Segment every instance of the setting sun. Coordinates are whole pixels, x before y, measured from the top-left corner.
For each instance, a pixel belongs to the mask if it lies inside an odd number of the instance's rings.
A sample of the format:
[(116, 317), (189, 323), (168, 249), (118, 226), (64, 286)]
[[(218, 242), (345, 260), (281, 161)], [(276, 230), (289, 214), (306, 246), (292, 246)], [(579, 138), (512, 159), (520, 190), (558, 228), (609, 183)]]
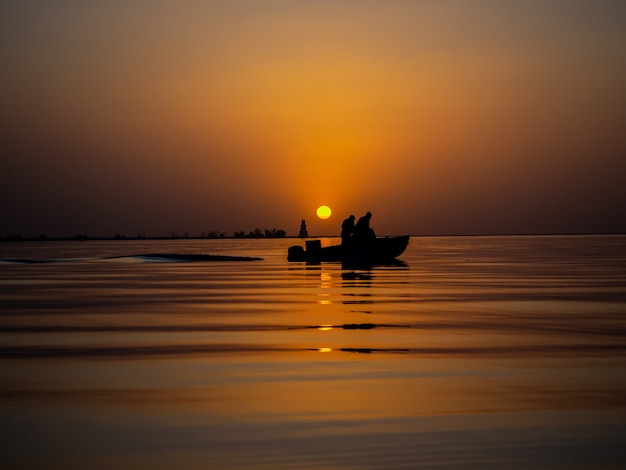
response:
[(328, 219), (331, 215), (332, 213), (331, 208), (325, 205), (321, 205), (323, 206), (318, 207), (316, 212), (317, 216), (321, 219)]

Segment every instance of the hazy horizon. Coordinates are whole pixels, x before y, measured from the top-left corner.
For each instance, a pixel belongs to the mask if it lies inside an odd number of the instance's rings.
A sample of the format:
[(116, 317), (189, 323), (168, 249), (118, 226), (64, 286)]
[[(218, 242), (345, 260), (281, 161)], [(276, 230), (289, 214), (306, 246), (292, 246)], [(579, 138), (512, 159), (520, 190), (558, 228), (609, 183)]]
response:
[[(378, 234), (444, 235), (626, 233), (626, 87), (626, 4), (618, 1), (459, 1), (271, 1), (89, 2), (64, 1), (5, 3), (0, 7), (0, 100), (1, 149), (0, 196), (3, 202), (0, 235), (65, 237), (80, 234), (96, 237), (179, 234), (218, 231), (226, 233), (277, 228), (296, 236), (301, 219), (306, 219), (310, 235), (337, 235), (344, 217), (373, 212), (372, 226)], [(331, 207), (334, 215), (322, 222), (314, 214), (322, 203)]]
[[(64, 235), (49, 235), (42, 233), (36, 236), (17, 234), (4, 234), (0, 235), (0, 241), (13, 242), (23, 240), (27, 241), (84, 240), (127, 240), (131, 241), (154, 240), (186, 240), (217, 240), (221, 239), (250, 240), (268, 239), (272, 240), (279, 239), (303, 239), (296, 230), (292, 233), (288, 232), (283, 236), (268, 236), (264, 234), (265, 229), (260, 229), (263, 234), (259, 236), (252, 236), (253, 230), (231, 232), (233, 233), (219, 232), (223, 235), (213, 236), (206, 232), (192, 233), (194, 232), (182, 233), (174, 230), (167, 233), (157, 233), (149, 234), (144, 232), (127, 234), (123, 233), (118, 233), (111, 235), (80, 233)], [(450, 237), (564, 237), (624, 236), (626, 233), (616, 232), (597, 233), (592, 232), (580, 233), (482, 233), (456, 234), (443, 233), (425, 234), (388, 234), (384, 233), (376, 235), (381, 237), (406, 235), (417, 238), (439, 237), (443, 238)], [(340, 234), (330, 233), (313, 233), (309, 232), (308, 238), (340, 238)], [(242, 236), (235, 235), (236, 232), (245, 232)]]

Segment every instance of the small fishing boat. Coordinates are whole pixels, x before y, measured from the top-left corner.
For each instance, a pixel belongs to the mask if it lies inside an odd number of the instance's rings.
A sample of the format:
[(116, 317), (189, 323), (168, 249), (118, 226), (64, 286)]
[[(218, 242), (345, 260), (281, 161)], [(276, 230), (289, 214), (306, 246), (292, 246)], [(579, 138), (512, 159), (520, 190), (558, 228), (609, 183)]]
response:
[(374, 239), (359, 243), (352, 244), (347, 246), (339, 245), (334, 245), (322, 248), (320, 240), (310, 240), (306, 242), (306, 251), (301, 245), (291, 246), (288, 250), (288, 261), (299, 262), (322, 262), (333, 261), (376, 264), (393, 261), (404, 252), (409, 242), (409, 235), (404, 236), (388, 237), (378, 237)]

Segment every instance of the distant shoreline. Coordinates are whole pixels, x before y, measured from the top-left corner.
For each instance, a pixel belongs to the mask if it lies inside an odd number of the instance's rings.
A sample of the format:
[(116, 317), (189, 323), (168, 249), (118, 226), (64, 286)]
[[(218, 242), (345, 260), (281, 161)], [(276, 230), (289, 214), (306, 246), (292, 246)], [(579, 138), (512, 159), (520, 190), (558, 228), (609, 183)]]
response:
[[(320, 235), (307, 237), (305, 238), (297, 236), (265, 237), (266, 236), (254, 237), (247, 236), (243, 237), (226, 236), (222, 237), (196, 237), (192, 236), (184, 237), (159, 236), (131, 237), (116, 236), (112, 237), (100, 237), (96, 236), (92, 237), (82, 235), (73, 237), (32, 237), (8, 236), (0, 238), (0, 242), (13, 242), (17, 243), (22, 242), (65, 242), (72, 241), (76, 242), (85, 241), (157, 241), (222, 240), (270, 240), (283, 239), (302, 240), (324, 238), (339, 238), (339, 235)], [(513, 234), (426, 234), (410, 235), (410, 237), (417, 238), (440, 237), (517, 237), (562, 236), (624, 236), (626, 233), (592, 233), (541, 233), (527, 234), (521, 233)]]
[[(88, 236), (64, 237), (35, 237), (7, 236), (4, 238), (0, 238), (0, 242), (11, 242), (32, 241), (36, 242), (59, 241), (118, 241), (122, 242), (127, 241), (159, 241), (170, 240), (174, 241), (193, 240), (258, 240), (295, 239), (301, 238), (296, 236), (272, 237), (248, 237), (250, 236), (242, 237), (227, 236), (221, 237), (196, 237), (192, 236), (184, 237), (158, 236), (150, 237), (151, 236), (141, 237), (100, 237), (96, 236), (92, 237)], [(329, 237), (327, 236), (321, 236), (319, 237), (308, 237), (311, 238)]]

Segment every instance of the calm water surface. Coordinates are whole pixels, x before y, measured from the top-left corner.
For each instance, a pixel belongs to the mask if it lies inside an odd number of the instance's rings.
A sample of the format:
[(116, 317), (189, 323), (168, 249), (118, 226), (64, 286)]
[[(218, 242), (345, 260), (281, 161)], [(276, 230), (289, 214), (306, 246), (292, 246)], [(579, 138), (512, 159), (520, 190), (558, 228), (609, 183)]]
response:
[[(10, 468), (274, 468), (334, 469), (465, 468), (626, 469), (626, 236), (550, 237), (451, 237), (413, 238), (399, 264), (362, 269), (331, 263), (312, 265), (286, 262), (287, 247), (300, 240), (219, 240), (31, 242), (0, 243), (0, 441), (2, 461)], [(263, 257), (261, 261), (182, 262), (141, 256), (156, 253), (200, 253)]]

